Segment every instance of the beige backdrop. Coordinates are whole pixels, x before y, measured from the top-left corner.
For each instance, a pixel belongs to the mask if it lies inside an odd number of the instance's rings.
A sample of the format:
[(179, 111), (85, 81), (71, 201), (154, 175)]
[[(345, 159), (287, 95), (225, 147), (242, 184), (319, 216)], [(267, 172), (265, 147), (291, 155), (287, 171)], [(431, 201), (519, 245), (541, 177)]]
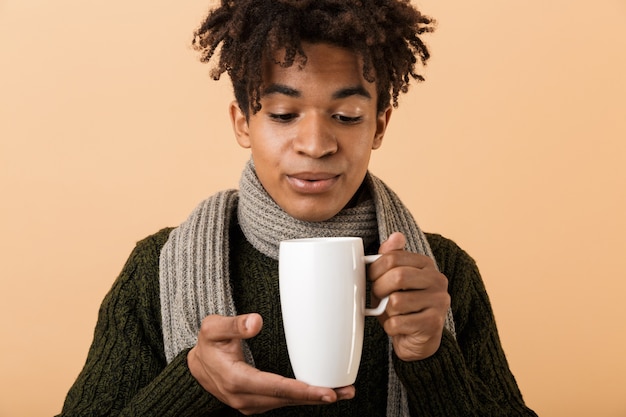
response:
[[(395, 114), (383, 148), (375, 153), (371, 168), (400, 193), (424, 229), (445, 234), (456, 241), (478, 260), (493, 303), (505, 350), (528, 404), (544, 417), (626, 417), (626, 335), (626, 274), (626, 1), (534, 0), (523, 2), (488, 0), (482, 2), (422, 0), (421, 7), (439, 19), (439, 32), (427, 38), (434, 56), (427, 70), (427, 82), (413, 88)], [(0, 237), (0, 417), (52, 415), (60, 411), (64, 396), (85, 360), (100, 303), (136, 241), (162, 227), (179, 224), (200, 200), (219, 189), (235, 186), (247, 153), (236, 146), (226, 115), (230, 94), (227, 83), (214, 83), (187, 44), (210, 1), (138, 0), (0, 0)]]

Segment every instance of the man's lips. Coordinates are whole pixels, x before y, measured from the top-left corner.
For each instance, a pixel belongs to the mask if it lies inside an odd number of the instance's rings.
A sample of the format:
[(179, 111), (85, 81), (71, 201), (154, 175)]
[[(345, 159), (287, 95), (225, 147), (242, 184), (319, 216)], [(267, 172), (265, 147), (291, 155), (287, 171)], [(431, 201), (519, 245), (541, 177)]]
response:
[(287, 175), (287, 180), (290, 185), (295, 191), (303, 193), (322, 193), (327, 191), (335, 185), (339, 178), (339, 175), (330, 173), (298, 173), (300, 174)]

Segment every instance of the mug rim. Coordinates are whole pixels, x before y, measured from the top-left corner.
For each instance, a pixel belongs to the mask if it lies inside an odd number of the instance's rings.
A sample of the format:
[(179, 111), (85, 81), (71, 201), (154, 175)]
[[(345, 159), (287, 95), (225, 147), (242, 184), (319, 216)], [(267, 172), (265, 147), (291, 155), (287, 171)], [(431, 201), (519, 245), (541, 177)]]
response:
[(321, 242), (329, 243), (333, 243), (350, 242), (360, 240), (361, 242), (363, 238), (351, 236), (338, 236), (336, 237), (317, 237), (303, 238), (289, 239), (281, 241), (280, 244), (298, 244), (323, 243)]

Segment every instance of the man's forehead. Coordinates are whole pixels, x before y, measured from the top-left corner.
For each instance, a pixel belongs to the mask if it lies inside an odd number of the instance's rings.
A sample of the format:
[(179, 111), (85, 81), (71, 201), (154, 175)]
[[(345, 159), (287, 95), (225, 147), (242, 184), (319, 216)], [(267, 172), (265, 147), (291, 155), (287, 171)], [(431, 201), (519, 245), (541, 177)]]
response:
[[(359, 84), (360, 85), (347, 86), (339, 88), (333, 91), (329, 97), (333, 100), (339, 100), (354, 96), (370, 100), (373, 96), (364, 86)], [(274, 95), (284, 95), (289, 97), (298, 98), (302, 97), (302, 91), (296, 88), (286, 85), (278, 83), (271, 83), (262, 89), (261, 93), (261, 97), (264, 97)]]
[(326, 43), (304, 43), (302, 45), (302, 50), (298, 53), (280, 47), (270, 58), (266, 56), (261, 67), (261, 83), (258, 90), (259, 98), (281, 97), (299, 98), (314, 95), (323, 96), (334, 101), (344, 99), (349, 97), (367, 100), (378, 99), (377, 82), (373, 79), (365, 80), (363, 61), (360, 54), (348, 48)]
[(293, 75), (298, 76), (300, 71), (314, 73), (312, 72), (336, 71), (345, 74), (352, 74), (356, 78), (363, 81), (364, 67), (363, 59), (360, 54), (350, 49), (326, 43), (303, 43), (301, 50), (286, 51), (285, 47), (264, 55), (263, 61), (260, 68), (262, 77), (265, 83), (271, 83), (273, 78)]
[(298, 68), (303, 69), (311, 58), (315, 59), (315, 51), (320, 50), (338, 52), (344, 55), (350, 55), (357, 59), (362, 70), (363, 66), (363, 58), (361, 52), (344, 46), (326, 42), (312, 42), (304, 41), (296, 45), (289, 45), (277, 47), (267, 51), (263, 55), (263, 63), (266, 65), (277, 65), (283, 68), (294, 66)]

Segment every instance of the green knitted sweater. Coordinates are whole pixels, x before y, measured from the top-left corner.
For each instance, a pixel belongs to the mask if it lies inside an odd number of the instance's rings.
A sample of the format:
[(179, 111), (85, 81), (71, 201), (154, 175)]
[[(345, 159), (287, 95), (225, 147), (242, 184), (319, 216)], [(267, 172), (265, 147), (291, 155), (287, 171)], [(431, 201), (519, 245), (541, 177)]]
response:
[[(172, 229), (164, 229), (138, 243), (101, 306), (93, 341), (84, 367), (67, 395), (61, 417), (86, 416), (235, 416), (241, 414), (220, 402), (200, 386), (190, 373), (186, 362), (187, 350), (180, 353), (170, 364), (166, 364), (162, 338), (159, 293), (159, 254)], [(445, 331), (440, 349), (431, 357), (421, 361), (405, 362), (394, 356), (395, 369), (407, 390), (411, 414), (417, 416), (537, 416), (524, 403), (501, 346), (487, 294), (474, 261), (455, 244), (439, 235), (426, 234), (440, 269), (448, 277), (457, 339)], [(283, 333), (279, 299), (277, 261), (263, 255), (251, 246), (236, 225), (231, 231), (231, 272), (234, 298), (238, 313), (259, 312), (265, 321), (260, 335), (248, 341), (258, 369), (293, 377)], [(388, 339), (376, 318), (367, 318), (363, 354), (356, 384), (356, 398), (330, 405), (282, 408), (263, 414), (269, 416), (385, 416), (387, 391)]]

